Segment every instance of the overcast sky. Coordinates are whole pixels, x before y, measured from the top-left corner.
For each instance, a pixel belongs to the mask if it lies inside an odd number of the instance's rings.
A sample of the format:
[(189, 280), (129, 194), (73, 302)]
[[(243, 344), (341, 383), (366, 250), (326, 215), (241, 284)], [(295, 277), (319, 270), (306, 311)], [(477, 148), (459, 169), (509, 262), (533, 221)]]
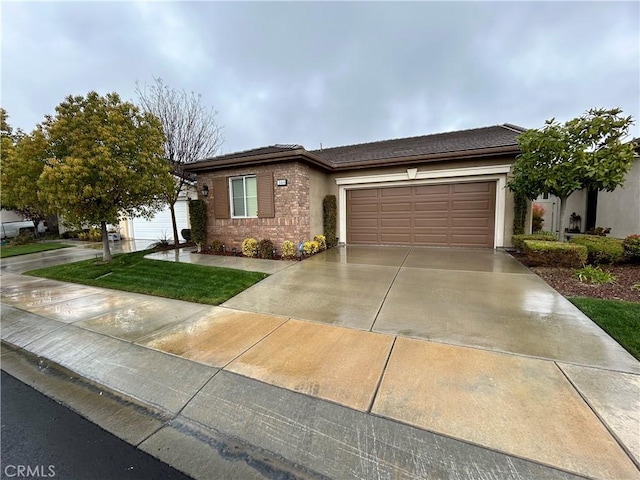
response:
[[(124, 99), (135, 100), (135, 82), (149, 82), (160, 76), (169, 86), (202, 94), (202, 102), (218, 111), (217, 121), (224, 127), (223, 153), (279, 143), (299, 143), (310, 149), (343, 145), (508, 123), (535, 129), (552, 116), (564, 122), (593, 107), (619, 107), (637, 119), (640, 113), (640, 2), (330, 2), (317, 3), (277, 2), (3, 2), (2, 6), (2, 106), (8, 111), (10, 124), (29, 132), (69, 94), (118, 92)], [(640, 136), (637, 122), (631, 135)]]

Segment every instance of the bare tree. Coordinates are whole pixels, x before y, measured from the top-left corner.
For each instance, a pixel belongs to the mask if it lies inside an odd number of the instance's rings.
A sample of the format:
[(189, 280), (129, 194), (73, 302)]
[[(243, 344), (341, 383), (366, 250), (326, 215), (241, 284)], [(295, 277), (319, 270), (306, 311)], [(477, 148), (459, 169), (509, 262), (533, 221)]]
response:
[(201, 95), (171, 88), (164, 84), (161, 78), (154, 78), (154, 84), (141, 86), (136, 82), (136, 92), (143, 110), (153, 114), (160, 120), (165, 137), (164, 149), (166, 158), (170, 165), (174, 175), (175, 181), (174, 189), (166, 194), (166, 201), (170, 208), (173, 230), (174, 244), (178, 246), (179, 242), (175, 212), (175, 205), (184, 186), (191, 180), (190, 175), (182, 169), (182, 165), (204, 158), (214, 156), (217, 151), (223, 143), (222, 127), (218, 125), (216, 118), (217, 112), (212, 108), (207, 110), (201, 103)]

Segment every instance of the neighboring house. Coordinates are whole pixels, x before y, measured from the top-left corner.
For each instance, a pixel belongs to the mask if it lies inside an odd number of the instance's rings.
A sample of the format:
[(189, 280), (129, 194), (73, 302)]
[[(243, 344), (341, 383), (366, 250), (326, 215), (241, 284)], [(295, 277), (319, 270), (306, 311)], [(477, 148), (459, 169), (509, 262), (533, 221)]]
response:
[(198, 194), (208, 203), (207, 243), (218, 239), (230, 248), (239, 246), (244, 238), (271, 239), (278, 247), (284, 240), (301, 241), (323, 233), (323, 200), (328, 193), (335, 195), (338, 202), (338, 241), (345, 244), (463, 246), (492, 248), (510, 246), (513, 220), (513, 197), (506, 187), (507, 176), (519, 150), (515, 139), (525, 129), (509, 124), (497, 126), (309, 151), (299, 145), (277, 145), (223, 155), (187, 164), (185, 170), (197, 174)]
[[(637, 145), (635, 159), (623, 185), (610, 192), (603, 191), (595, 192), (589, 192), (582, 190), (573, 193), (567, 200), (566, 217), (564, 221), (565, 227), (571, 229), (571, 215), (574, 214), (574, 224), (582, 233), (595, 227), (611, 228), (609, 236), (619, 238), (624, 238), (629, 235), (640, 233), (640, 139), (633, 140)], [(535, 202), (545, 207), (543, 230), (559, 233), (559, 203), (556, 197), (552, 195), (539, 197)]]
[[(173, 243), (173, 230), (169, 206), (165, 205), (163, 209), (155, 214), (151, 219), (139, 218), (126, 218), (119, 223), (121, 237), (127, 239), (146, 240), (152, 240), (157, 241), (165, 239)], [(181, 230), (190, 228), (188, 205), (189, 200), (197, 196), (195, 185), (189, 184), (184, 186), (174, 207), (176, 216), (176, 222), (179, 236), (181, 236)]]

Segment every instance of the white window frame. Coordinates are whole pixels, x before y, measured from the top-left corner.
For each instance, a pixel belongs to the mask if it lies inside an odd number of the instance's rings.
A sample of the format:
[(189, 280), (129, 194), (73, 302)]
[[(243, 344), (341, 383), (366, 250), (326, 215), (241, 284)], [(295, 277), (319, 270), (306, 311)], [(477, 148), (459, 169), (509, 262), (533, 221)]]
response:
[(228, 185), (231, 218), (235, 219), (250, 218), (258, 218), (257, 211), (256, 207), (256, 215), (251, 216), (247, 215), (235, 215), (235, 209), (233, 193), (233, 180), (243, 179), (243, 190), (244, 194), (243, 198), (244, 204), (244, 213), (248, 212), (247, 203), (247, 189), (246, 182), (247, 178), (256, 178), (256, 201), (257, 199), (257, 175), (252, 174), (250, 175), (244, 175), (229, 177), (228, 181)]

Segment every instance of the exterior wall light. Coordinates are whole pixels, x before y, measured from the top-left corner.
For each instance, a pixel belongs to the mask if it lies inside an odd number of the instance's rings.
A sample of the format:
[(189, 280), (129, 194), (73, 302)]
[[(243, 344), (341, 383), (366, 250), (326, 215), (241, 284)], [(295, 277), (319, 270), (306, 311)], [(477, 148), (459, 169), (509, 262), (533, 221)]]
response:
[(206, 184), (202, 186), (202, 195), (205, 197), (207, 197), (209, 192), (208, 186)]

